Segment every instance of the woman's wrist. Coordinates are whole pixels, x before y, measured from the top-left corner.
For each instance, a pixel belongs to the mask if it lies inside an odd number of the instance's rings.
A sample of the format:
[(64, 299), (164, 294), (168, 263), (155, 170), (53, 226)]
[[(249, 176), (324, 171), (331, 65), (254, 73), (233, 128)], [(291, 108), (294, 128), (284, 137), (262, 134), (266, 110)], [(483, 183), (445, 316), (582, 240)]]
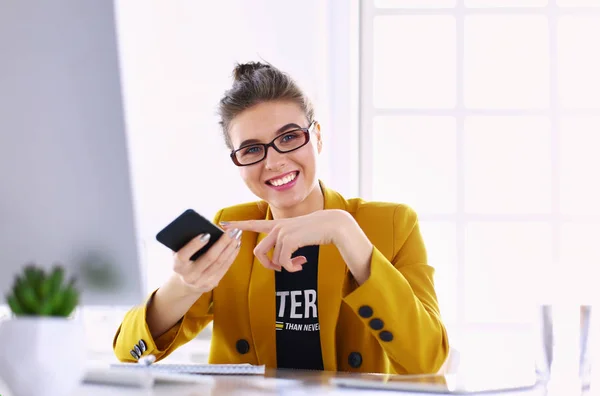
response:
[(373, 245), (355, 220), (348, 212), (339, 210), (336, 215), (338, 220), (334, 222), (333, 241), (357, 283), (361, 285), (370, 277), (370, 267), (373, 249)]
[(170, 295), (169, 299), (174, 300), (181, 300), (198, 299), (204, 292), (187, 284), (182, 280), (180, 276), (176, 274), (172, 274), (171, 278), (162, 286), (158, 289), (157, 293), (161, 292), (161, 288), (164, 293)]
[(146, 320), (153, 337), (157, 338), (176, 324), (202, 295), (201, 291), (195, 291), (184, 283), (177, 274), (173, 274), (164, 285), (160, 287), (148, 302), (146, 316)]

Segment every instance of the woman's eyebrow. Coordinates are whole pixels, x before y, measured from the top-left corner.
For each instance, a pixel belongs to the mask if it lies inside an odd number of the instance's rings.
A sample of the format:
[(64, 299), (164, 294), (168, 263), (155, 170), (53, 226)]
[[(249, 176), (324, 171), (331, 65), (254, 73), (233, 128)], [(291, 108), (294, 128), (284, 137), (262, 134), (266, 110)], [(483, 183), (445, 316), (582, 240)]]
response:
[(300, 126), (294, 123), (289, 123), (279, 128), (274, 134), (275, 135), (277, 135), (293, 127), (296, 128), (301, 128)]

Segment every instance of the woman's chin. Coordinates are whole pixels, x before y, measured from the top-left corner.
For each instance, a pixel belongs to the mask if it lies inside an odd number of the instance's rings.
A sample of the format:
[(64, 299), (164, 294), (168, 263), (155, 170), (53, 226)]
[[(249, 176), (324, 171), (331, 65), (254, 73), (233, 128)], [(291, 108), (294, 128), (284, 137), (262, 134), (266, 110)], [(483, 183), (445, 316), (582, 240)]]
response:
[(269, 204), (280, 209), (290, 209), (296, 206), (300, 203), (302, 202), (302, 201), (301, 197), (291, 196), (287, 197), (272, 197), (272, 199), (268, 200)]
[(280, 210), (289, 210), (297, 206), (303, 201), (304, 197), (303, 195), (296, 192), (289, 191), (285, 193), (275, 191), (265, 195), (264, 200), (268, 202), (271, 206), (275, 207)]

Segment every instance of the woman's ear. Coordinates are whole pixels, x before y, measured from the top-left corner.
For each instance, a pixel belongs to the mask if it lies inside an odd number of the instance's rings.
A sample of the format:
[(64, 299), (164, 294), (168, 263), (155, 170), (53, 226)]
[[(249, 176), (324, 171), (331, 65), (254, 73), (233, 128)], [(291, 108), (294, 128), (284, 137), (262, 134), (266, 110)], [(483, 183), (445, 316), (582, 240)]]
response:
[(315, 135), (317, 139), (317, 145), (318, 153), (320, 154), (322, 150), (322, 145), (323, 143), (321, 130), (320, 123), (316, 122), (314, 130)]

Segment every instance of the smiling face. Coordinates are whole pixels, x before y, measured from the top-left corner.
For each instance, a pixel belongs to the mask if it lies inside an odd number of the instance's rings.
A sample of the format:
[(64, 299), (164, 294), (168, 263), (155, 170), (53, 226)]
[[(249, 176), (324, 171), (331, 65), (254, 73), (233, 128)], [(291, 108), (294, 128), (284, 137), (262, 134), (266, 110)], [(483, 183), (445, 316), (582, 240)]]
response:
[[(271, 205), (274, 217), (290, 217), (308, 213), (321, 208), (322, 198), (317, 179), (317, 157), (321, 150), (321, 138), (319, 126), (317, 123), (312, 129), (309, 143), (289, 153), (279, 153), (272, 147), (268, 147), (266, 159), (252, 165), (239, 167), (240, 174), (245, 183), (254, 194)], [(300, 107), (292, 102), (273, 101), (260, 103), (244, 111), (234, 118), (230, 125), (229, 136), (234, 149), (254, 143), (269, 143), (277, 137), (276, 143), (280, 148), (293, 144), (294, 139), (303, 139), (301, 133), (285, 134), (299, 128), (309, 128), (309, 122)], [(248, 156), (255, 155), (257, 148), (253, 148), (242, 154)]]

